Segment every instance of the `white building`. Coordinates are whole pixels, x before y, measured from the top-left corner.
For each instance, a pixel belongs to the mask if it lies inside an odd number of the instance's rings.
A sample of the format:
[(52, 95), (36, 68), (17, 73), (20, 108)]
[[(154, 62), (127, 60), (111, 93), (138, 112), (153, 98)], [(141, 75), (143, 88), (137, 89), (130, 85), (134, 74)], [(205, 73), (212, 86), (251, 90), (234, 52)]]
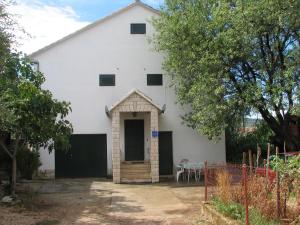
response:
[(55, 171), (56, 177), (90, 177), (112, 175), (114, 182), (139, 181), (159, 182), (159, 175), (169, 175), (173, 173), (176, 165), (183, 159), (188, 159), (195, 162), (212, 161), (225, 161), (225, 146), (224, 139), (215, 144), (182, 123), (181, 117), (184, 113), (184, 109), (176, 103), (176, 97), (173, 89), (169, 84), (169, 77), (162, 68), (163, 56), (155, 51), (147, 39), (155, 32), (150, 22), (151, 18), (159, 16), (158, 11), (143, 3), (137, 1), (127, 7), (88, 26), (32, 54), (31, 57), (38, 62), (40, 71), (44, 73), (46, 78), (44, 88), (50, 90), (57, 99), (71, 102), (72, 111), (68, 117), (74, 128), (74, 134), (71, 138), (72, 149), (66, 154), (58, 151), (49, 155), (47, 151), (41, 151), (42, 165), (40, 169), (47, 171)]

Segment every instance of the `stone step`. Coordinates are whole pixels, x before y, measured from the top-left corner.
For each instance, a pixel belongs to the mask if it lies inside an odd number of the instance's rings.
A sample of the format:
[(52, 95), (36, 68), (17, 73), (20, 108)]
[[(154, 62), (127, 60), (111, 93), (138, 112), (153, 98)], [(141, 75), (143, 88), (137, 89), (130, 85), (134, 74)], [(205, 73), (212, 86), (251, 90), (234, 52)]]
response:
[(122, 162), (121, 165), (150, 165), (150, 162), (139, 162), (134, 161), (130, 162)]
[(151, 166), (150, 162), (146, 161), (131, 161), (129, 162), (123, 162), (122, 161), (120, 171), (121, 169), (121, 183), (147, 183), (152, 182), (151, 175)]
[(145, 163), (141, 162), (124, 162), (120, 164), (123, 165), (150, 165), (150, 163), (148, 162), (143, 162)]
[(151, 178), (147, 179), (133, 179), (121, 178), (121, 183), (151, 183), (152, 181), (152, 179)]
[(121, 168), (137, 168), (135, 169), (142, 168), (151, 168), (151, 166), (149, 165), (121, 165)]
[(151, 166), (149, 165), (128, 165), (124, 166), (126, 165), (121, 165), (121, 169), (137, 170), (150, 170), (151, 168)]
[(145, 170), (143, 171), (147, 170), (151, 170), (151, 167), (122, 167), (121, 165), (121, 170), (134, 170), (136, 171), (143, 170), (141, 171)]
[(121, 168), (120, 171), (122, 173), (149, 173), (152, 171), (149, 169), (127, 169)]
[(143, 175), (145, 174), (150, 175), (151, 173), (151, 171), (149, 170), (142, 171), (130, 170), (121, 170), (121, 175)]
[(127, 175), (125, 176), (121, 176), (121, 179), (133, 180), (138, 179), (150, 179), (151, 181), (151, 177), (148, 175), (144, 175), (136, 176), (132, 175), (132, 176)]

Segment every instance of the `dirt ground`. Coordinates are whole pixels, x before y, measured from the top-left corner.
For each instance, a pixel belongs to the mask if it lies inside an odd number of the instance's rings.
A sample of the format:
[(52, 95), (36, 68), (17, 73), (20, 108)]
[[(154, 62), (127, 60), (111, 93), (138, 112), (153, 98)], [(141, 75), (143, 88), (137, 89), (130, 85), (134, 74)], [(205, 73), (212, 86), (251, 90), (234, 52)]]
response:
[(124, 225), (190, 225), (206, 225), (210, 224), (201, 212), (201, 202), (204, 196), (204, 188), (199, 186), (199, 184), (184, 184), (170, 183), (127, 185), (128, 184), (117, 185), (108, 180), (82, 179), (76, 179), (74, 180), (36, 181), (28, 183), (23, 183), (19, 188), (21, 189), (20, 196), (24, 199), (22, 204), (12, 207), (0, 206), (0, 225), (53, 225), (60, 224), (69, 225), (73, 224), (80, 225), (92, 225), (96, 224), (111, 225), (115, 225), (119, 224)]

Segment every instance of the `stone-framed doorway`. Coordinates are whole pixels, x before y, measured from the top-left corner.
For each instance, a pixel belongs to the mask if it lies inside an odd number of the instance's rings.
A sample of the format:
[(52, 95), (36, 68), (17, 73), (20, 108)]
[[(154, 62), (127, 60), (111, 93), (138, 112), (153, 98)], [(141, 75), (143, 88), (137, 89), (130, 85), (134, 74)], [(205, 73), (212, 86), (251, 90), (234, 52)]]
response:
[(122, 183), (121, 174), (121, 170), (122, 154), (121, 147), (122, 143), (121, 138), (121, 118), (122, 114), (127, 113), (137, 114), (138, 113), (146, 113), (150, 115), (149, 127), (150, 131), (150, 144), (149, 142), (150, 152), (149, 156), (150, 158), (150, 164), (151, 168), (150, 173), (151, 181), (152, 183), (159, 182), (159, 165), (158, 142), (158, 136), (157, 134), (159, 129), (158, 120), (158, 116), (162, 111), (159, 106), (153, 103), (151, 99), (138, 90), (133, 90), (127, 95), (111, 107), (107, 113), (110, 115), (112, 123), (112, 158), (113, 180), (114, 183)]

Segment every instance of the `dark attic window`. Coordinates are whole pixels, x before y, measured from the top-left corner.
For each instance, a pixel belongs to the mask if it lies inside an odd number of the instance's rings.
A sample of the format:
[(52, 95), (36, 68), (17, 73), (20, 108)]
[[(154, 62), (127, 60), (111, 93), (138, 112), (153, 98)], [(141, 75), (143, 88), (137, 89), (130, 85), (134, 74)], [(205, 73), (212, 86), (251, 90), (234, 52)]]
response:
[(131, 26), (131, 34), (146, 34), (146, 24), (144, 23), (132, 23)]
[(163, 84), (163, 79), (162, 74), (147, 74), (147, 85), (150, 86), (162, 86)]
[(99, 85), (102, 86), (115, 86), (115, 75), (113, 74), (100, 74), (99, 77)]

